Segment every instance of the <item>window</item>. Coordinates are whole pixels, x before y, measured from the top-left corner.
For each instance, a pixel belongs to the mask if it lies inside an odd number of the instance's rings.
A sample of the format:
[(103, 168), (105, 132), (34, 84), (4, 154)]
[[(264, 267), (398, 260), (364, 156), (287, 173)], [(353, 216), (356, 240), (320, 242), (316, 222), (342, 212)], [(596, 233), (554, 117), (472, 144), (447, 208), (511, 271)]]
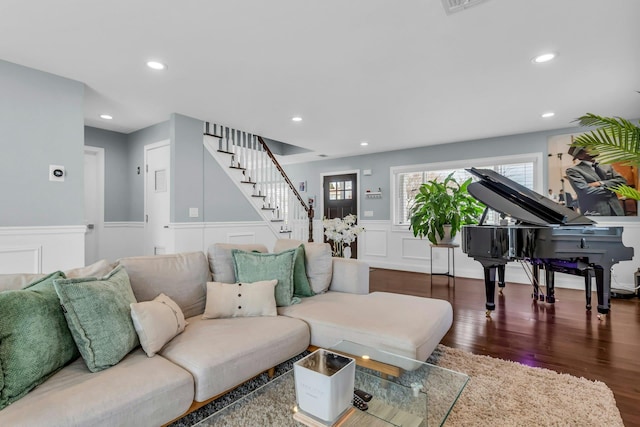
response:
[(351, 200), (353, 197), (353, 182), (350, 180), (346, 181), (333, 181), (329, 182), (329, 200)]
[(404, 226), (410, 224), (410, 204), (421, 184), (430, 180), (444, 180), (452, 171), (457, 181), (461, 183), (473, 176), (465, 170), (470, 164), (478, 168), (491, 169), (512, 180), (534, 191), (543, 186), (536, 180), (543, 174), (537, 169), (541, 162), (541, 153), (518, 156), (511, 156), (495, 158), (481, 159), (442, 163), (396, 167), (391, 169), (393, 184), (393, 225)]

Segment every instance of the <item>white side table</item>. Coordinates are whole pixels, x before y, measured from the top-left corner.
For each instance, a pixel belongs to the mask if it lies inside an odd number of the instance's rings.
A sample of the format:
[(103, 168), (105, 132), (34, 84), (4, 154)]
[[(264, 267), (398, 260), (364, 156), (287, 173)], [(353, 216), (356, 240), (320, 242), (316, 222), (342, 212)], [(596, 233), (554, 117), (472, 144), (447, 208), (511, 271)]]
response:
[[(453, 286), (455, 289), (455, 249), (459, 247), (459, 244), (452, 243), (450, 244), (430, 244), (430, 269), (431, 285), (433, 282), (433, 276), (436, 275), (447, 276), (447, 284), (449, 287), (449, 278), (453, 279)], [(438, 273), (433, 272), (433, 248), (442, 248), (446, 249), (447, 253), (447, 268), (446, 272)]]

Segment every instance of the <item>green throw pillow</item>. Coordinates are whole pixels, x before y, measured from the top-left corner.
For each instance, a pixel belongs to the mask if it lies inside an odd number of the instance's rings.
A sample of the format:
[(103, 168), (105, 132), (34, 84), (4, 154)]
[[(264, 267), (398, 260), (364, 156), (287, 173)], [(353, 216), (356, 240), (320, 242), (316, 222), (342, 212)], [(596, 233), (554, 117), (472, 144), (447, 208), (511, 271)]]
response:
[(63, 272), (56, 272), (30, 284), (25, 289), (0, 292), (0, 409), (19, 399), (71, 361), (77, 358), (79, 354), (62, 311), (54, 286), (53, 280), (65, 278)]
[(315, 295), (307, 277), (305, 263), (305, 249), (303, 243), (295, 249), (294, 270), (294, 296), (299, 297), (310, 297)]
[(126, 270), (119, 266), (103, 278), (86, 278), (58, 280), (54, 281), (55, 289), (58, 295), (70, 329), (77, 346), (90, 371), (97, 372), (115, 365), (140, 343), (130, 313), (130, 304), (137, 302), (133, 293)]
[(288, 306), (294, 304), (299, 303), (300, 299), (294, 296), (294, 264), (296, 249), (287, 250), (276, 254), (260, 253), (252, 253), (243, 251), (233, 248), (232, 253), (236, 278), (237, 282), (247, 282), (251, 283), (260, 281), (271, 280), (278, 280), (275, 290), (276, 306)]

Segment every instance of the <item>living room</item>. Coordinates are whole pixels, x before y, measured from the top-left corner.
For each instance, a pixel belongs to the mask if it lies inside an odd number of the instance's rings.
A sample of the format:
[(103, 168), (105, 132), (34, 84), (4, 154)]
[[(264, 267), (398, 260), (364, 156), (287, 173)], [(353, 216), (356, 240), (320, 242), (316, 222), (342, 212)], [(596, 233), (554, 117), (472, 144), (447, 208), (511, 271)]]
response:
[[(429, 274), (428, 241), (415, 238), (396, 209), (400, 200), (397, 177), (406, 171), (458, 169), (489, 166), (499, 161), (532, 163), (533, 189), (543, 195), (551, 186), (552, 158), (560, 153), (549, 148), (551, 140), (588, 131), (573, 121), (587, 112), (635, 120), (640, 116), (634, 22), (639, 6), (631, 1), (621, 2), (617, 11), (599, 1), (536, 4), (492, 0), (447, 15), (441, 1), (391, 5), (382, 2), (341, 5), (252, 4), (248, 6), (192, 4), (186, 11), (173, 5), (147, 16), (148, 5), (131, 5), (125, 2), (108, 5), (37, 5), (42, 12), (33, 14), (18, 3), (7, 6), (1, 19), (0, 73), (2, 126), (0, 173), (4, 203), (0, 213), (0, 274), (22, 272), (40, 273), (86, 265), (84, 146), (104, 149), (104, 193), (97, 260), (145, 254), (144, 146), (166, 140), (171, 151), (169, 239), (165, 252), (202, 251), (216, 241), (259, 242), (271, 247), (277, 238), (203, 147), (203, 125), (209, 120), (310, 150), (308, 154), (278, 155), (292, 183), (304, 183), (302, 198), (316, 200), (314, 231), (316, 241), (322, 240), (322, 177), (352, 171), (359, 181), (358, 218), (366, 230), (358, 239), (358, 258), (374, 268)], [(598, 225), (623, 227), (622, 244), (640, 251), (640, 228), (636, 217), (597, 217)], [(614, 266), (612, 287), (633, 290), (637, 263), (629, 259)], [(482, 267), (458, 248), (455, 254), (456, 277), (482, 280)], [(582, 278), (558, 274), (556, 287), (583, 290)], [(528, 284), (528, 276), (517, 264), (507, 265), (507, 281)], [(619, 23), (602, 34), (587, 34), (570, 27), (594, 28), (607, 19)], [(547, 48), (559, 53), (555, 61), (534, 65), (530, 60)], [(168, 63), (165, 73), (146, 69), (144, 62), (152, 57)], [(63, 166), (65, 177), (61, 183), (49, 180), (50, 166)], [(187, 92), (185, 86), (191, 78), (199, 83), (199, 91)], [(201, 83), (200, 67), (215, 76)], [(284, 48), (296, 36), (299, 44)], [(367, 192), (380, 193), (380, 197), (367, 197)], [(447, 261), (439, 252), (434, 261)], [(145, 23), (136, 25), (123, 15)], [(436, 59), (423, 58), (432, 50)], [(540, 117), (553, 109), (554, 117)], [(299, 113), (302, 122), (290, 121)], [(626, 326), (638, 330), (637, 321)], [(129, 39), (133, 48), (124, 52)]]

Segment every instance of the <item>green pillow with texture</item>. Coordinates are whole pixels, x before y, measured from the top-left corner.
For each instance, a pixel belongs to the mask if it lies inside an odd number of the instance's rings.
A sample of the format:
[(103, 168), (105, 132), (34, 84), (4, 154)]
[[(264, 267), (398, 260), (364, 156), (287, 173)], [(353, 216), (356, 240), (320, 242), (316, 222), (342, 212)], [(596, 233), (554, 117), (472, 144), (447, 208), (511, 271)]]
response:
[(315, 295), (312, 289), (307, 276), (305, 264), (305, 249), (303, 243), (295, 249), (294, 268), (294, 296), (299, 297), (310, 297)]
[(247, 282), (251, 283), (268, 280), (278, 280), (275, 290), (276, 306), (288, 306), (300, 302), (299, 298), (294, 296), (294, 265), (296, 249), (289, 250), (274, 254), (266, 253), (251, 253), (236, 249), (232, 249), (232, 254), (235, 273), (237, 282)]
[(0, 292), (0, 409), (19, 399), (67, 364), (77, 358), (79, 354), (61, 308), (59, 300), (55, 290), (53, 280), (65, 278), (63, 272), (55, 272), (32, 283), (24, 289)]
[(128, 275), (124, 267), (118, 266), (111, 273), (101, 278), (58, 279), (53, 282), (68, 324), (79, 351), (90, 371), (97, 372), (115, 365), (140, 343), (130, 313), (130, 304), (137, 302), (131, 288)]

